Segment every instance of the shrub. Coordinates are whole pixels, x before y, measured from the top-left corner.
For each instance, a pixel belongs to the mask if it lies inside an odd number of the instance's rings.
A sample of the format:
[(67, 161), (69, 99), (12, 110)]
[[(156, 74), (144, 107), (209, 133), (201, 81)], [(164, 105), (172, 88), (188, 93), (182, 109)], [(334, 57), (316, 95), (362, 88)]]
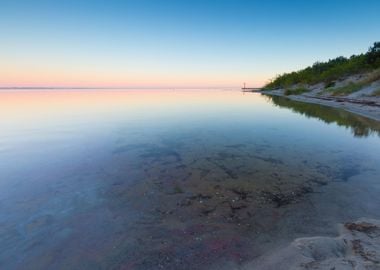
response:
[(286, 89), (284, 92), (284, 93), (286, 96), (291, 95), (298, 95), (309, 91), (305, 88), (301, 87), (300, 88), (290, 89)]
[(372, 96), (380, 96), (380, 88), (376, 90), (372, 93)]
[(331, 95), (338, 96), (343, 95), (347, 95), (357, 91), (361, 89), (364, 86), (363, 83), (351, 83), (345, 86), (331, 89), (329, 89), (327, 90), (333, 94)]
[(329, 82), (325, 84), (325, 88), (329, 88), (334, 87), (336, 83), (334, 82), (336, 81), (332, 81), (330, 82)]

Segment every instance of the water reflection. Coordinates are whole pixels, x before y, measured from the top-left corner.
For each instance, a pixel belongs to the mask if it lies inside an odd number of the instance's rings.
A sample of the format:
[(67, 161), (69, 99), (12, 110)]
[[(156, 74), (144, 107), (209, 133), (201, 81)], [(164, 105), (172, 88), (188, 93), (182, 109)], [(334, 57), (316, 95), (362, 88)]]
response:
[(276, 96), (267, 96), (270, 101), (277, 106), (291, 109), (294, 112), (299, 113), (308, 117), (318, 118), (328, 124), (332, 123), (336, 123), (338, 126), (342, 126), (350, 129), (352, 133), (355, 137), (367, 137), (372, 134), (376, 134), (380, 137), (380, 122), (355, 114), (343, 110), (321, 105), (302, 102), (292, 100), (284, 97)]
[[(297, 237), (304, 236), (334, 234), (336, 223), (363, 216), (378, 218), (380, 201), (379, 164), (380, 139), (374, 135), (357, 140), (342, 126), (325, 124), (336, 121), (315, 121), (300, 114), (276, 106), (259, 94), (243, 95), (239, 92), (225, 91), (202, 92), (196, 91), (85, 91), (53, 92), (0, 93), (0, 269), (238, 269), (261, 254)], [(331, 112), (327, 112), (328, 118), (335, 119)]]

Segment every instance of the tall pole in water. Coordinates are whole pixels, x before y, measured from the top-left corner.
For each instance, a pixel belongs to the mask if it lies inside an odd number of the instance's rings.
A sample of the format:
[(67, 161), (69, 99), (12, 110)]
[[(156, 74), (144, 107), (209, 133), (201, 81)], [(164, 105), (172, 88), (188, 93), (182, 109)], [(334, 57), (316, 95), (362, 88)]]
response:
[(243, 89), (247, 88), (246, 87), (246, 83), (244, 81), (244, 85)]

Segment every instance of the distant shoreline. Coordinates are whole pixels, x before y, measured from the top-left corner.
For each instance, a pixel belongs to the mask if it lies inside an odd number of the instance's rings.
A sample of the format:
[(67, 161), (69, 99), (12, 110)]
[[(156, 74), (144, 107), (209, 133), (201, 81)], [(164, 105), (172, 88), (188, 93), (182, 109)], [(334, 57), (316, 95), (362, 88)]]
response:
[(0, 87), (0, 90), (237, 90), (240, 88), (236, 87), (62, 87), (56, 86), (48, 87), (44, 86), (46, 87)]

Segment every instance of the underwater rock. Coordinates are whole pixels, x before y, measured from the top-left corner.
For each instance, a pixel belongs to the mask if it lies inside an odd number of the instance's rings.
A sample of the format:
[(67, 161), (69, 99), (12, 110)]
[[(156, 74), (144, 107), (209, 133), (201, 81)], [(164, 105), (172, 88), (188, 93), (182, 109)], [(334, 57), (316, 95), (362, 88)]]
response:
[(274, 202), (276, 205), (276, 207), (280, 207), (296, 202), (303, 196), (308, 193), (314, 192), (312, 188), (307, 186), (301, 186), (295, 190), (287, 193), (279, 191), (274, 192), (272, 191), (262, 191), (262, 196), (268, 200)]

